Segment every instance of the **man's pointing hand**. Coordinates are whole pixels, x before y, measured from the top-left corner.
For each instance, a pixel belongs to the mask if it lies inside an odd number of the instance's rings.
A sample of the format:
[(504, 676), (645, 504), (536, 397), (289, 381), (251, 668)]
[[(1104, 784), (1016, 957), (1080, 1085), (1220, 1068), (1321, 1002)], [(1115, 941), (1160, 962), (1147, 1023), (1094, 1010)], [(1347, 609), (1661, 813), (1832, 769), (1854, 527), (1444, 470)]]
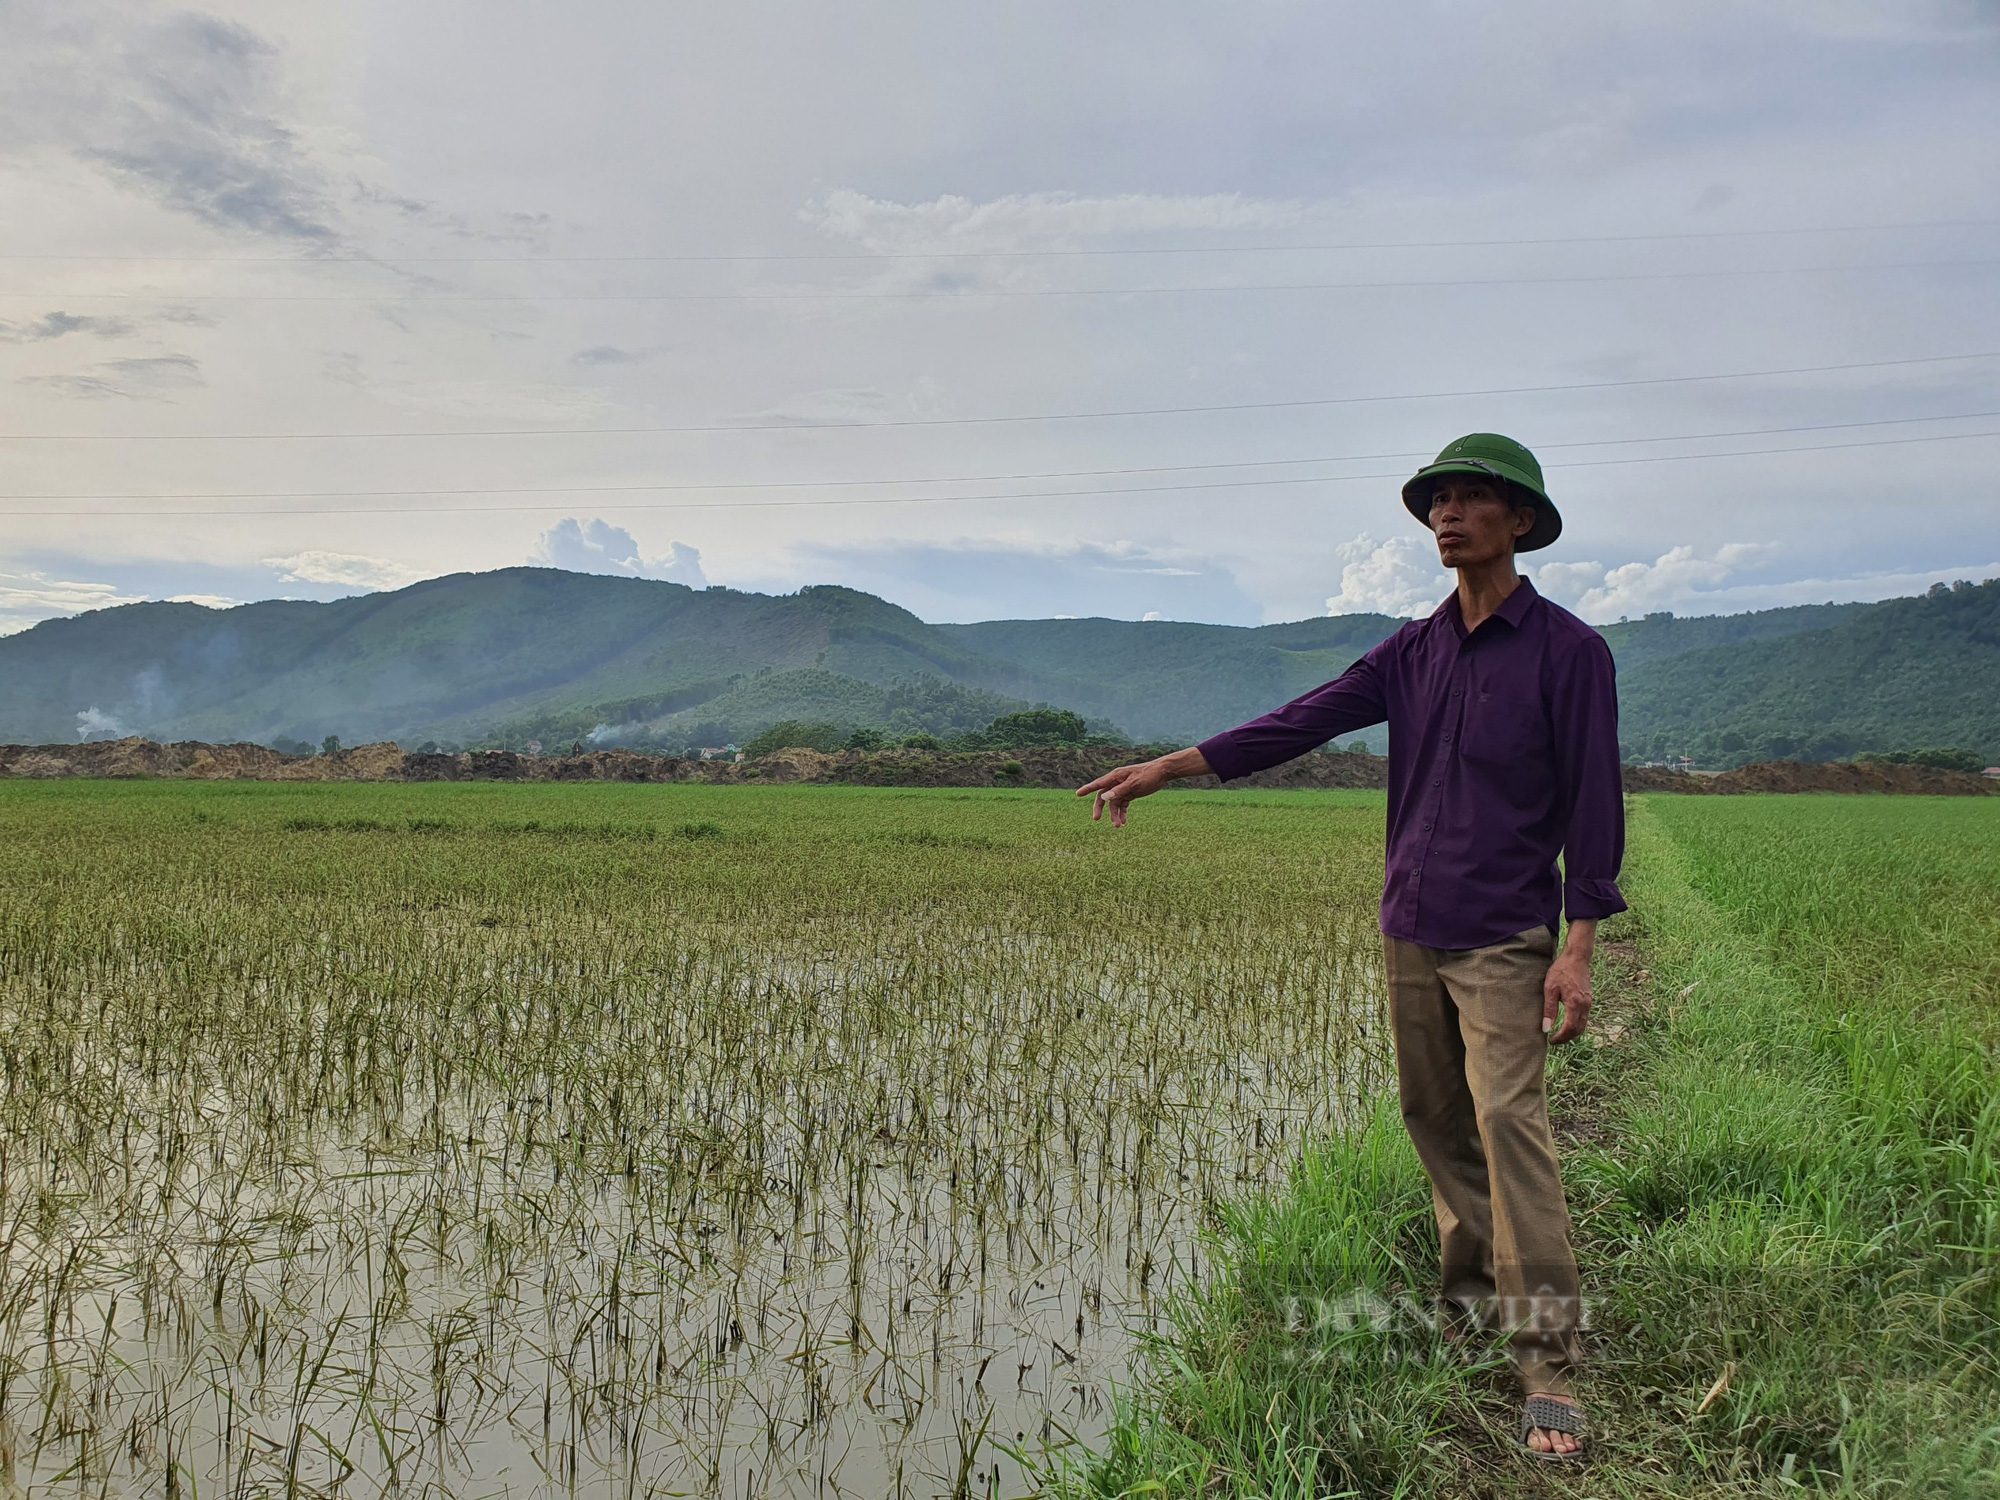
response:
[(1094, 796), (1092, 820), (1100, 820), (1108, 807), (1114, 827), (1124, 827), (1129, 803), (1138, 798), (1157, 792), (1174, 780), (1214, 773), (1200, 749), (1191, 747), (1151, 761), (1119, 767), (1078, 789), (1077, 796)]

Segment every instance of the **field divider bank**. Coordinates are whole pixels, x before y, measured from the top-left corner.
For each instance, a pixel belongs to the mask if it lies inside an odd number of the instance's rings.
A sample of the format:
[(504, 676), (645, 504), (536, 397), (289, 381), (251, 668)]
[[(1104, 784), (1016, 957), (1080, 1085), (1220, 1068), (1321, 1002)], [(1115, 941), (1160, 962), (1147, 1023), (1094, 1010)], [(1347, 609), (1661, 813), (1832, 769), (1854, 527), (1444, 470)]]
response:
[[(1551, 1102), (1571, 1131), (1564, 1162), (1592, 1322), (1585, 1396), (1595, 1430), (1589, 1467), (1551, 1473), (1512, 1454), (1516, 1393), (1497, 1348), (1457, 1338), (1428, 1311), (1436, 1265), (1427, 1186), (1389, 1098), (1363, 1127), (1306, 1151), (1284, 1189), (1219, 1213), (1209, 1283), (1178, 1298), (1168, 1328), (1152, 1343), (1101, 1452), (1048, 1474), (1051, 1491), (1069, 1496), (1798, 1495), (1992, 1496), (2000, 1489), (2000, 1069), (1995, 1066), (1990, 868), (1933, 878), (1929, 861), (1950, 857), (1879, 810), (1855, 820), (1830, 798), (1635, 801), (1625, 888), (1634, 911), (1606, 926), (1596, 1041), (1557, 1055)], [(2000, 819), (1951, 824), (1948, 803), (1903, 803), (1942, 839), (1990, 839)]]

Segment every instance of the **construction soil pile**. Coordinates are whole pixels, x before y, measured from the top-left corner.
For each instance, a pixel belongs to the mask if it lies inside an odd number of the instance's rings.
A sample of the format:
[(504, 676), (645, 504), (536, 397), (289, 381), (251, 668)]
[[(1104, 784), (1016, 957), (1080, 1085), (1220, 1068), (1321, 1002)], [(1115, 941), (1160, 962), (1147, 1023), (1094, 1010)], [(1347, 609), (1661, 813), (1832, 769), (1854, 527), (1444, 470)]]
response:
[[(832, 784), (916, 787), (992, 787), (1073, 788), (1115, 767), (1143, 757), (1144, 751), (1123, 747), (1043, 746), (1005, 752), (849, 751), (827, 754), (807, 749), (782, 750), (742, 764), (605, 749), (571, 756), (533, 756), (504, 751), (445, 753), (405, 752), (392, 743), (367, 745), (326, 755), (287, 757), (259, 744), (157, 743), (140, 737), (71, 746), (0, 746), (0, 776), (34, 778), (155, 778), (219, 780), (415, 782), (456, 781), (559, 782), (695, 782), (715, 784)], [(1267, 788), (1380, 788), (1386, 785), (1386, 761), (1367, 754), (1312, 755), (1248, 779), (1240, 785)], [(1216, 787), (1215, 778), (1200, 778), (1187, 785)]]
[(1807, 763), (1780, 761), (1758, 763), (1720, 774), (1694, 774), (1659, 768), (1627, 766), (1623, 771), (1626, 792), (1660, 792), (1703, 794), (1785, 793), (1984, 795), (2000, 791), (2000, 779), (1922, 766), (1868, 762)]
[[(1074, 788), (1117, 766), (1142, 758), (1145, 752), (1127, 747), (1041, 746), (1006, 752), (937, 752), (902, 749), (822, 753), (807, 749), (783, 750), (743, 764), (606, 749), (572, 756), (533, 756), (504, 751), (408, 753), (392, 743), (367, 745), (326, 755), (288, 757), (258, 744), (158, 743), (138, 737), (71, 746), (0, 746), (0, 777), (393, 782), (480, 781), (535, 782), (695, 782), (715, 784), (827, 784), (911, 787), (977, 787)], [(1981, 795), (2000, 790), (2000, 782), (1966, 773), (1892, 764), (1771, 762), (1721, 774), (1699, 775), (1656, 768), (1626, 767), (1625, 790), (1709, 795), (1754, 792), (1892, 793)], [(1311, 754), (1232, 785), (1252, 789), (1381, 789), (1387, 785), (1387, 760), (1360, 753)], [(1220, 783), (1208, 776), (1184, 783), (1191, 788), (1216, 788)]]

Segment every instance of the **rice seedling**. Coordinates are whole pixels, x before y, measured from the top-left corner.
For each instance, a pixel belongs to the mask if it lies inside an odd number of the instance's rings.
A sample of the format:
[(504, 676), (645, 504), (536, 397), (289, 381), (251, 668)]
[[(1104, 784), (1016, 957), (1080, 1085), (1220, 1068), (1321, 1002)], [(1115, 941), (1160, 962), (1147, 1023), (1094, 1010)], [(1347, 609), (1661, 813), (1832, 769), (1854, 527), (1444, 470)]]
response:
[(6, 783), (0, 796), (0, 1487), (37, 1493), (942, 1495), (1018, 1493), (1031, 1482), (1015, 1460), (1099, 1439), (1134, 1346), (1170, 1298), (1207, 1275), (1201, 1233), (1223, 1204), (1274, 1182), (1308, 1140), (1369, 1109), (1383, 1079), (1375, 925), (1380, 803), (1372, 794), (1170, 795), (1115, 838), (1061, 794), (757, 788)]

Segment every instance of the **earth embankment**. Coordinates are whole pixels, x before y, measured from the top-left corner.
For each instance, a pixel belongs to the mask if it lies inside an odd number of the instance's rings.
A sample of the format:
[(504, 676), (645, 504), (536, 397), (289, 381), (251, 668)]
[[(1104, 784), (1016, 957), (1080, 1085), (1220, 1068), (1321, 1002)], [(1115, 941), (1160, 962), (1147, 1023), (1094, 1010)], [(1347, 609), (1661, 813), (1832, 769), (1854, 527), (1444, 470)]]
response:
[[(712, 761), (611, 749), (555, 757), (502, 751), (443, 753), (406, 752), (392, 743), (366, 745), (323, 755), (290, 758), (258, 744), (166, 743), (132, 738), (71, 746), (0, 746), (0, 776), (32, 778), (165, 778), (199, 780), (333, 781), (694, 782), (717, 784), (829, 784), (894, 786), (1071, 788), (1147, 753), (1130, 747), (1029, 747), (1006, 752), (850, 751), (828, 754), (806, 749), (785, 749), (750, 762)], [(1380, 788), (1386, 784), (1386, 762), (1377, 756), (1312, 755), (1249, 778), (1243, 785), (1267, 788)], [(1213, 777), (1188, 783), (1195, 787), (1220, 785)]]
[[(407, 752), (392, 743), (365, 745), (324, 755), (289, 757), (255, 743), (158, 742), (131, 738), (76, 745), (0, 746), (0, 777), (308, 781), (700, 782), (714, 784), (804, 784), (954, 787), (1072, 788), (1147, 753), (1132, 747), (1041, 746), (1010, 751), (942, 752), (907, 749), (823, 753), (805, 749), (783, 750), (751, 762), (709, 761), (612, 749), (569, 755), (530, 755), (507, 751), (440, 753)], [(2000, 790), (2000, 781), (1960, 772), (1894, 764), (1769, 762), (1721, 774), (1699, 775), (1653, 767), (1625, 767), (1625, 791), (1703, 794), (1797, 792), (1980, 795)], [(1387, 760), (1366, 754), (1312, 754), (1236, 783), (1254, 789), (1381, 789), (1387, 785)], [(1185, 783), (1196, 790), (1220, 785), (1212, 776)]]
[(1720, 774), (1697, 774), (1652, 767), (1625, 767), (1624, 784), (1627, 793), (1662, 792), (1701, 794), (1792, 793), (1979, 795), (2000, 791), (2000, 779), (1924, 766), (1875, 762), (1816, 762), (1775, 761), (1758, 763)]

